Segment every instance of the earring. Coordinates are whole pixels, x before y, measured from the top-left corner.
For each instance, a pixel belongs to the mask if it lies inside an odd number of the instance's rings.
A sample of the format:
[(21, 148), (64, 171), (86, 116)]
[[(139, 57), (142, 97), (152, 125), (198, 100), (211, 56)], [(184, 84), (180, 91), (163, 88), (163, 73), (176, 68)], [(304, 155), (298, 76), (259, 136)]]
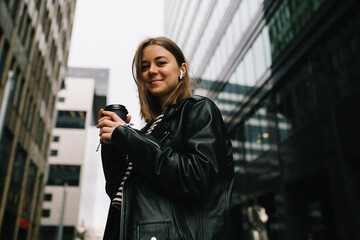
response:
[(179, 79), (181, 80), (183, 77), (183, 72), (184, 71), (180, 70), (180, 75)]

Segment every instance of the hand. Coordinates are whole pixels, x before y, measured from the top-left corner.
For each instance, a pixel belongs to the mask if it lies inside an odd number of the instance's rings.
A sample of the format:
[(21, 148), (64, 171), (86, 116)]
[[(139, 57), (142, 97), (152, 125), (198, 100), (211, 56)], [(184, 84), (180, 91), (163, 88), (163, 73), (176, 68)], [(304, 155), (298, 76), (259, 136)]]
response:
[(115, 128), (121, 125), (125, 125), (125, 124), (130, 122), (131, 118), (130, 114), (127, 116), (126, 123), (115, 113), (110, 111), (104, 111), (104, 109), (100, 109), (99, 114), (99, 118), (98, 123), (96, 127), (100, 129), (100, 135), (99, 133), (100, 138), (100, 142), (108, 144), (112, 143), (111, 140), (111, 136)]

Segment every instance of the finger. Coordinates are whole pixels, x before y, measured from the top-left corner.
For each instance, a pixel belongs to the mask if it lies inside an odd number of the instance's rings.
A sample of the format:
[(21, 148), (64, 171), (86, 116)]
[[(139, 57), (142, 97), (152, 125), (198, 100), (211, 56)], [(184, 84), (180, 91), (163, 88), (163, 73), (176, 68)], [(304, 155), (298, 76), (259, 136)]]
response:
[(130, 123), (131, 119), (131, 115), (127, 115), (126, 123)]
[(109, 130), (109, 128), (104, 128), (106, 129), (102, 129), (99, 135), (100, 135), (100, 142), (110, 143), (111, 141), (112, 131)]
[(102, 128), (109, 125), (108, 124), (109, 121), (112, 122), (111, 120), (102, 118), (101, 119), (100, 118), (96, 127), (98, 128)]
[(111, 144), (113, 143), (109, 140), (104, 140), (104, 143), (107, 144)]
[(103, 113), (104, 109), (102, 108), (99, 110), (98, 119), (101, 119), (103, 117)]
[(104, 141), (102, 140), (107, 139), (109, 138), (108, 134), (109, 136), (109, 131), (106, 130), (106, 128), (102, 128), (100, 131), (99, 136), (100, 137), (100, 141)]
[(112, 118), (109, 116), (104, 116), (98, 120), (98, 124), (99, 123), (105, 120), (111, 120), (112, 122)]
[(100, 138), (100, 142), (108, 144), (112, 143), (111, 140), (111, 135), (109, 134), (103, 134)]
[(117, 126), (121, 124), (116, 122), (115, 122), (109, 117), (108, 119), (102, 118), (101, 121), (100, 120), (96, 127), (98, 128), (102, 128), (100, 129), (107, 127), (115, 128)]
[(109, 127), (102, 127), (100, 130), (100, 135), (108, 133), (112, 133), (114, 131), (115, 127), (116, 126), (112, 127), (113, 126)]
[(117, 122), (121, 121), (119, 122), (123, 122), (123, 121), (115, 112), (109, 111), (103, 111), (103, 114), (111, 117), (113, 121)]

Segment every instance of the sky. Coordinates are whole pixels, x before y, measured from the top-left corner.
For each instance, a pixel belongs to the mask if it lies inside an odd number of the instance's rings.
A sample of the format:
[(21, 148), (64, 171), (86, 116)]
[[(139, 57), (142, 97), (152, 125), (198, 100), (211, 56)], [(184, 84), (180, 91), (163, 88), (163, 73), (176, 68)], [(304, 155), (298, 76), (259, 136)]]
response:
[(77, 67), (106, 68), (110, 69), (109, 89), (107, 98), (108, 104), (117, 103), (122, 104), (126, 106), (132, 118), (131, 122), (139, 129), (143, 124), (139, 116), (139, 104), (137, 94), (136, 86), (131, 73), (131, 63), (137, 47), (143, 39), (150, 37), (155, 37), (163, 35), (164, 0), (77, 0), (71, 44), (68, 63), (68, 67)]
[[(132, 60), (137, 47), (143, 39), (150, 37), (155, 37), (163, 35), (164, 0), (77, 0), (71, 43), (68, 62), (68, 67), (99, 68), (108, 68), (110, 72), (107, 101), (108, 104), (117, 103), (125, 105), (132, 117), (132, 122), (135, 128), (142, 128), (143, 122), (140, 118), (139, 113), (140, 109), (137, 94), (136, 86), (132, 76), (131, 69)], [(104, 176), (101, 167), (100, 153), (94, 151), (98, 142), (98, 138), (87, 138), (88, 146), (86, 161), (94, 163), (98, 170), (97, 175), (98, 183), (95, 188), (97, 192), (96, 196), (98, 204), (96, 209), (94, 209), (95, 220), (94, 225), (103, 228), (105, 224), (109, 205), (109, 200), (104, 191)], [(97, 129), (90, 129), (88, 134), (96, 136), (98, 135)]]

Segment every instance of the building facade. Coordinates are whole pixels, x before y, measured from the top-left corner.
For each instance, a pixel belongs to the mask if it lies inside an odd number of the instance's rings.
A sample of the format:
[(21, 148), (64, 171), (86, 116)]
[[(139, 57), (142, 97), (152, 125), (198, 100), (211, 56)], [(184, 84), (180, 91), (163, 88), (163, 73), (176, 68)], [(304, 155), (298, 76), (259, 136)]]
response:
[[(96, 153), (96, 145), (98, 141), (98, 131), (95, 126), (97, 119), (99, 108), (106, 105), (107, 84), (109, 73), (108, 69), (68, 68), (67, 78), (65, 80), (64, 88), (59, 92), (56, 107), (56, 122), (52, 134), (52, 141), (50, 145), (49, 169), (45, 187), (39, 240), (49, 240), (54, 239), (72, 240), (83, 235), (87, 235), (87, 239), (96, 239), (96, 227), (93, 223), (94, 219), (101, 217), (95, 215), (97, 206), (97, 190), (104, 188), (104, 184), (98, 180), (103, 179), (100, 152)], [(104, 216), (104, 224), (106, 219)]]
[(358, 57), (360, 49), (360, 3), (355, 0), (340, 1), (330, 0), (188, 0), (184, 1), (166, 1), (165, 6), (165, 34), (180, 45), (189, 61), (190, 70), (200, 87), (196, 92), (214, 100), (221, 110), (233, 144), (236, 175), (232, 205), (233, 229), (233, 239), (358, 239), (360, 234), (356, 226), (360, 226), (360, 209), (357, 203), (360, 199), (359, 162), (360, 152), (358, 147), (360, 130), (357, 110), (360, 104), (360, 61)]
[(0, 239), (37, 239), (38, 235), (44, 184), (44, 177), (46, 173), (50, 139), (53, 125), (56, 96), (63, 83), (65, 76), (72, 29), (76, 1), (66, 0), (57, 1), (35, 0), (0, 0), (0, 140)]

